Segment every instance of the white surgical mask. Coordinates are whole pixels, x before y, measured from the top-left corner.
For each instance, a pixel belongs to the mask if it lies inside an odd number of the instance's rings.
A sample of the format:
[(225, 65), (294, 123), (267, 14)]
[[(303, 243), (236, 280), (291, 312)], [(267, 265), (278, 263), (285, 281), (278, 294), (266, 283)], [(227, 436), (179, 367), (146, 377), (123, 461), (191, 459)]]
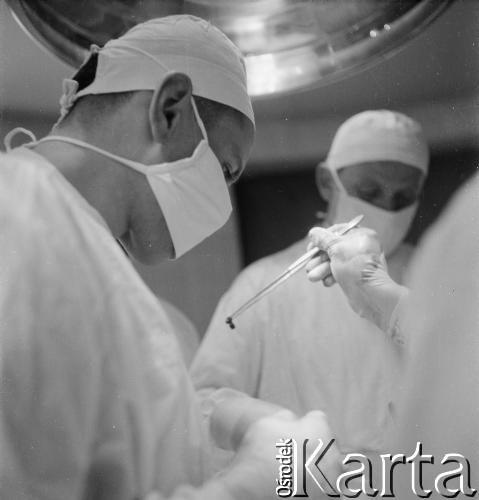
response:
[(363, 214), (364, 218), (361, 225), (372, 229), (376, 231), (383, 250), (386, 256), (391, 254), (405, 238), (416, 213), (417, 209), (417, 202), (397, 211), (391, 211), (380, 208), (372, 204), (348, 194), (335, 170), (330, 170), (339, 191), (337, 197), (332, 223), (342, 223), (349, 220), (359, 214)]
[(206, 131), (193, 99), (192, 101), (194, 113), (203, 137), (190, 157), (171, 162), (151, 165), (147, 165), (124, 158), (82, 141), (62, 136), (48, 136), (32, 144), (36, 144), (48, 141), (60, 141), (73, 144), (93, 151), (131, 168), (145, 175), (165, 218), (175, 251), (175, 258), (178, 258), (218, 230), (226, 223), (232, 211), (232, 207), (228, 189), (221, 165), (208, 143)]

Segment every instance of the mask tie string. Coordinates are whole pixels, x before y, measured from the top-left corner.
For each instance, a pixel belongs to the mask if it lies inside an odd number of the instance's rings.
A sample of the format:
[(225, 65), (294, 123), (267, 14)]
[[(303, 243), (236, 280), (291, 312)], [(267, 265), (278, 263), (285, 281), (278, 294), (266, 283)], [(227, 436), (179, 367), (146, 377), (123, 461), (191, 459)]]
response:
[(12, 148), (11, 144), (14, 137), (19, 134), (23, 134), (27, 136), (32, 140), (28, 144), (36, 143), (37, 141), (36, 137), (33, 132), (25, 128), (21, 127), (16, 127), (7, 133), (4, 138), (4, 144), (7, 152), (11, 152)]

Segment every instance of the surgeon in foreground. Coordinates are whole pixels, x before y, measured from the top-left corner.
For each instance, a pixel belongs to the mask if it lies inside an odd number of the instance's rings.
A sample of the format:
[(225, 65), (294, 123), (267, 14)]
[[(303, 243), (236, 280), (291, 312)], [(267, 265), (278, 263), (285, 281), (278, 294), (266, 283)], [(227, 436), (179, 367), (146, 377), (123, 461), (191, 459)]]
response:
[[(64, 81), (61, 119), (49, 136), (0, 156), (0, 227), (1, 249), (0, 282), (0, 498), (5, 499), (138, 499), (153, 491), (176, 498), (274, 498), (276, 469), (274, 444), (279, 437), (330, 438), (325, 416), (317, 412), (299, 420), (286, 410), (249, 426), (247, 421), (235, 440), (241, 444), (237, 464), (218, 479), (202, 485), (208, 466), (208, 442), (194, 393), (173, 332), (164, 311), (114, 239), (119, 239), (131, 256), (146, 264), (179, 257), (225, 224), (232, 210), (227, 185), (240, 177), (253, 141), (254, 127), (243, 62), (238, 50), (221, 32), (202, 20), (181, 15), (147, 22), (93, 52), (72, 80)], [(189, 482), (193, 487), (176, 488)]]
[[(479, 226), (477, 218), (479, 211), (479, 174), (475, 174), (459, 191), (436, 223), (423, 237), (411, 266), (407, 289), (397, 283), (388, 274), (381, 248), (375, 234), (367, 229), (354, 230), (339, 239), (332, 231), (318, 228), (311, 231), (311, 242), (325, 252), (308, 266), (308, 276), (313, 281), (325, 280), (339, 283), (351, 306), (360, 316), (373, 323), (387, 334), (401, 340), (405, 346), (405, 367), (400, 386), (401, 390), (394, 401), (396, 425), (383, 452), (411, 457), (421, 442), (422, 463), (420, 472), (414, 475), (410, 464), (399, 463), (394, 469), (394, 496), (399, 499), (436, 498), (472, 498), (479, 488)], [(376, 482), (375, 487), (381, 490), (381, 485)]]

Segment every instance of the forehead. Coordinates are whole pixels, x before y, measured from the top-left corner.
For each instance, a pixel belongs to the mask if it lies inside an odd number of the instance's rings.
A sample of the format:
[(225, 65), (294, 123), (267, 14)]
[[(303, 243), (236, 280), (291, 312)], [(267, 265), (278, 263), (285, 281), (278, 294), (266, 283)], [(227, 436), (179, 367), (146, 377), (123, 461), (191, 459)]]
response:
[(408, 187), (416, 187), (420, 185), (424, 176), (423, 172), (419, 168), (394, 161), (374, 161), (348, 166), (339, 170), (338, 174), (343, 182), (348, 184), (373, 183), (389, 187), (395, 186)]

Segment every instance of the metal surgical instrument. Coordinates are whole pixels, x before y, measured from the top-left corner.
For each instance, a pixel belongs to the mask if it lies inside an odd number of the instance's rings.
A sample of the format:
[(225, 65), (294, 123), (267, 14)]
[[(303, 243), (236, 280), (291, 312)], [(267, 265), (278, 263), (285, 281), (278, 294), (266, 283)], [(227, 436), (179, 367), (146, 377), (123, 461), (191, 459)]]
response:
[[(308, 251), (294, 262), (282, 273), (265, 287), (230, 315), (226, 318), (226, 322), (233, 330), (235, 327), (233, 320), (254, 304), (270, 293), (276, 288), (306, 266), (310, 260), (316, 256), (320, 250), (317, 246)], [(337, 233), (340, 237), (345, 234), (359, 224), (363, 218), (363, 215), (359, 215), (351, 220), (342, 230)]]

